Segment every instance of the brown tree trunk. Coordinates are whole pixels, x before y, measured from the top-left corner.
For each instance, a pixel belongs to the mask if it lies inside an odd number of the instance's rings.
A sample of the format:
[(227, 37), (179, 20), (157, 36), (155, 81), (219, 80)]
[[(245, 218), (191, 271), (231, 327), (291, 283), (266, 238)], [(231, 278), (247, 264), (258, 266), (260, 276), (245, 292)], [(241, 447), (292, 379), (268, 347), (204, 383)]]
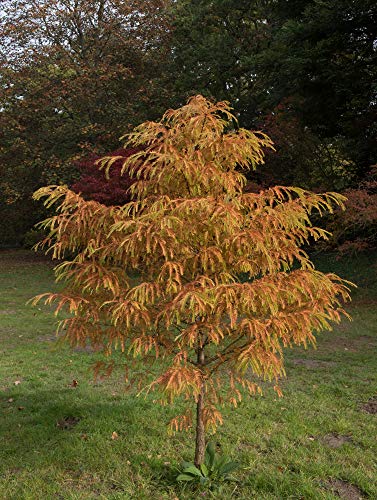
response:
[(194, 463), (198, 468), (202, 462), (203, 464), (205, 453), (205, 431), (203, 418), (204, 400), (204, 384), (203, 384), (201, 392), (198, 397), (197, 405), (196, 426), (196, 441), (195, 456)]
[[(196, 438), (195, 457), (194, 462), (197, 467), (204, 461), (205, 451), (206, 446), (205, 443), (205, 429), (204, 425), (203, 416), (205, 393), (205, 383), (203, 383), (201, 389), (197, 402), (196, 423)], [(204, 360), (205, 360), (203, 348), (198, 348), (198, 365), (204, 365)]]

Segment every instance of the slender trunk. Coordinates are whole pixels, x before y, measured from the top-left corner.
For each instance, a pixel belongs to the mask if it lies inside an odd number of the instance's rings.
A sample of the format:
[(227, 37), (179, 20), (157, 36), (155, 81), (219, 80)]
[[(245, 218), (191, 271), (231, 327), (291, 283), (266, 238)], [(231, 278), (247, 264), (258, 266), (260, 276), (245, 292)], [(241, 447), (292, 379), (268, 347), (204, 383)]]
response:
[(204, 461), (205, 451), (205, 431), (203, 419), (204, 397), (204, 384), (203, 384), (201, 392), (198, 397), (197, 406), (196, 434), (196, 439), (195, 458), (194, 462), (197, 467)]
[[(203, 383), (201, 389), (197, 402), (196, 423), (196, 439), (195, 456), (194, 463), (198, 468), (202, 462), (203, 464), (205, 453), (205, 429), (204, 425), (203, 416), (205, 393), (205, 383)], [(204, 364), (205, 357), (204, 356), (204, 348), (198, 348), (198, 362), (199, 366)]]

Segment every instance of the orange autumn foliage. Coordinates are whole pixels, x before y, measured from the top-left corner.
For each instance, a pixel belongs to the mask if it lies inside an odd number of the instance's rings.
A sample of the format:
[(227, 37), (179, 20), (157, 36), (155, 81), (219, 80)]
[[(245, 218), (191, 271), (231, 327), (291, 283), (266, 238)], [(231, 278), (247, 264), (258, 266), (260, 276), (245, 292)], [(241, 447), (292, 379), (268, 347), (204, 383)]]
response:
[[(191, 403), (197, 402), (197, 434), (203, 434), (203, 427), (214, 430), (222, 421), (220, 406), (227, 402), (237, 407), (244, 391), (253, 394), (260, 392), (259, 380), (272, 380), (279, 394), (278, 379), (284, 375), (283, 347), (315, 344), (315, 332), (331, 329), (332, 322), (340, 322), (343, 302), (349, 299), (347, 284), (334, 274), (324, 274), (316, 270), (302, 246), (328, 236), (327, 232), (310, 224), (310, 213), (332, 211), (332, 207), (342, 205), (345, 198), (335, 193), (315, 194), (299, 188), (278, 186), (258, 193), (244, 193), (246, 178), (240, 170), (254, 169), (263, 162), (263, 149), (273, 147), (270, 139), (262, 133), (236, 128), (236, 121), (227, 102), (212, 103), (201, 96), (195, 96), (182, 108), (167, 111), (159, 122), (145, 122), (127, 136), (126, 148), (144, 146), (144, 150), (124, 159), (123, 171), (137, 178), (131, 189), (135, 200), (123, 206), (111, 207), (84, 200), (65, 186), (48, 186), (36, 192), (35, 199), (44, 198), (47, 206), (57, 205), (57, 214), (41, 223), (50, 233), (44, 244), (56, 259), (67, 259), (56, 267), (56, 278), (65, 282), (64, 290), (56, 294), (44, 294), (34, 299), (58, 303), (57, 311), (67, 306), (72, 315), (61, 323), (66, 339), (75, 344), (91, 343), (103, 347), (109, 355), (114, 348), (144, 359), (163, 358), (160, 372), (146, 390), (160, 389), (165, 403), (181, 397), (187, 400), (188, 410), (170, 423), (174, 431), (192, 425)], [(111, 175), (112, 158), (103, 158), (100, 165)]]
[(336, 210), (335, 215), (328, 225), (333, 234), (332, 246), (336, 245), (340, 254), (355, 253), (377, 246), (377, 165), (373, 165), (366, 179), (356, 187), (347, 190), (345, 194), (347, 198), (346, 205), (346, 211)]

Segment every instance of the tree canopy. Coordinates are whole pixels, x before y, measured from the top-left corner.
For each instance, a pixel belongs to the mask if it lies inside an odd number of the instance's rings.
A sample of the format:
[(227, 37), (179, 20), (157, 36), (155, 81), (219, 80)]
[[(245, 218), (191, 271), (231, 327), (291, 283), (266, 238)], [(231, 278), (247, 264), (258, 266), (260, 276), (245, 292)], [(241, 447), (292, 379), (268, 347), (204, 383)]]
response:
[(1, 181), (0, 202), (1, 221), (12, 221), (15, 235), (11, 236), (8, 223), (0, 223), (0, 239), (16, 242), (37, 217), (31, 195), (35, 188), (48, 183), (75, 183), (82, 174), (76, 169), (77, 161), (113, 151), (118, 147), (118, 136), (143, 121), (156, 119), (168, 107), (181, 106), (189, 96), (199, 93), (215, 100), (225, 99), (233, 103), (240, 125), (246, 129), (258, 128), (268, 134), (276, 145), (277, 155), (267, 154), (264, 170), (256, 176), (260, 186), (267, 187), (277, 183), (292, 184), (316, 191), (350, 189), (365, 181), (370, 174), (370, 166), (376, 163), (376, 25), (377, 9), (374, 1), (332, 0), (317, 1), (253, 0), (221, 0), (214, 2), (199, 0), (163, 0), (122, 2), (117, 0), (78, 0), (28, 1), (4, 0), (0, 17), (0, 169)]
[[(57, 279), (66, 282), (62, 292), (41, 295), (34, 301), (57, 302), (56, 313), (66, 307), (72, 316), (62, 320), (60, 326), (65, 338), (73, 344), (85, 345), (87, 341), (111, 354), (114, 348), (141, 358), (147, 363), (153, 359), (163, 359), (146, 390), (159, 389), (165, 403), (180, 397), (187, 401), (187, 411), (171, 421), (172, 430), (187, 428), (193, 424), (192, 403), (196, 402), (196, 465), (203, 461), (205, 446), (205, 429), (214, 429), (222, 422), (221, 405), (227, 403), (237, 406), (243, 388), (251, 394), (260, 391), (260, 380), (272, 380), (279, 395), (278, 380), (284, 375), (283, 348), (296, 344), (305, 346), (316, 343), (314, 333), (331, 328), (331, 323), (340, 321), (343, 301), (349, 298), (347, 286), (337, 275), (318, 272), (301, 246), (315, 240), (328, 237), (326, 231), (311, 225), (309, 216), (313, 212), (321, 213), (343, 203), (343, 196), (334, 193), (316, 194), (298, 188), (278, 186), (258, 193), (244, 193), (246, 178), (238, 169), (254, 169), (263, 162), (264, 149), (272, 147), (270, 139), (262, 133), (234, 127), (237, 122), (227, 102), (213, 103), (198, 95), (181, 108), (167, 111), (160, 121), (143, 123), (127, 136), (126, 147), (145, 147), (124, 160), (122, 170), (136, 179), (130, 190), (136, 199), (122, 206), (108, 207), (94, 201), (86, 201), (63, 185), (41, 188), (35, 195), (35, 199), (44, 199), (47, 206), (57, 203), (57, 214), (41, 223), (50, 232), (44, 243), (56, 258), (65, 259), (56, 269)], [(117, 157), (102, 159), (101, 164), (109, 173)]]
[[(292, 179), (284, 179), (284, 170), (297, 178), (304, 187), (306, 178), (309, 186), (313, 187), (319, 180), (322, 185), (342, 187), (338, 177), (343, 164), (343, 184), (350, 183), (354, 178), (355, 168), (362, 177), (375, 162), (377, 151), (375, 137), (376, 98), (375, 79), (377, 8), (373, 0), (362, 2), (343, 0), (286, 2), (277, 0), (245, 1), (224, 0), (217, 2), (195, 1), (183, 1), (176, 2), (173, 38), (174, 47), (173, 60), (180, 77), (175, 79), (178, 91), (199, 92), (232, 101), (241, 124), (246, 127), (262, 127), (275, 139), (284, 134), (292, 119), (296, 121), (295, 137), (290, 137), (282, 150), (284, 163), (280, 168), (276, 161), (271, 164), (271, 173), (279, 181)], [(270, 131), (268, 126), (277, 113), (282, 117)], [(345, 162), (351, 167), (344, 169)]]
[[(3, 186), (0, 204), (6, 212), (21, 210), (26, 206), (30, 213), (32, 191), (44, 184), (54, 182), (72, 182), (77, 177), (76, 160), (91, 154), (109, 152), (117, 147), (119, 135), (142, 121), (162, 112), (161, 104), (165, 99), (167, 91), (157, 84), (163, 70), (163, 59), (166, 55), (169, 33), (163, 1), (129, 2), (102, 0), (91, 1), (85, 0), (22, 1), (6, 0), (2, 5), (2, 14), (0, 18), (0, 123), (2, 146), (0, 153), (0, 170)], [(28, 218), (26, 227), (34, 223)]]

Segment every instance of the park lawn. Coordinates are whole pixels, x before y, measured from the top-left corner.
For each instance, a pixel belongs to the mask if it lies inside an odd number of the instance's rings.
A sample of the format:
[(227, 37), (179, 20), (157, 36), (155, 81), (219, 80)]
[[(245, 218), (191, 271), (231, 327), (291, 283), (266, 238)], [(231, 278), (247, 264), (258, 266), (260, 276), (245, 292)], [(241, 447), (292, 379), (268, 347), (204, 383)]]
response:
[[(0, 251), (0, 444), (0, 499), (37, 499), (41, 498), (84, 499), (92, 498), (115, 499), (192, 499), (202, 497), (197, 492), (174, 482), (176, 468), (183, 459), (191, 459), (193, 454), (193, 434), (183, 433), (168, 437), (166, 425), (179, 411), (179, 407), (161, 407), (155, 402), (153, 394), (138, 398), (125, 391), (122, 372), (119, 368), (110, 379), (94, 381), (91, 369), (99, 354), (58, 345), (54, 336), (54, 317), (46, 307), (33, 308), (25, 302), (34, 295), (55, 289), (51, 263), (27, 251), (8, 251)], [(265, 390), (264, 395), (245, 399), (237, 409), (227, 408), (223, 412), (225, 422), (214, 438), (219, 450), (243, 464), (236, 476), (239, 482), (227, 484), (219, 491), (202, 493), (204, 498), (279, 499), (377, 498), (376, 440), (377, 372), (377, 253), (340, 261), (329, 255), (317, 260), (320, 270), (332, 270), (360, 285), (348, 310), (353, 315), (353, 322), (345, 321), (333, 331), (319, 335), (317, 350), (296, 348), (286, 353), (287, 379), (283, 381), (284, 398), (278, 399), (273, 390)]]

